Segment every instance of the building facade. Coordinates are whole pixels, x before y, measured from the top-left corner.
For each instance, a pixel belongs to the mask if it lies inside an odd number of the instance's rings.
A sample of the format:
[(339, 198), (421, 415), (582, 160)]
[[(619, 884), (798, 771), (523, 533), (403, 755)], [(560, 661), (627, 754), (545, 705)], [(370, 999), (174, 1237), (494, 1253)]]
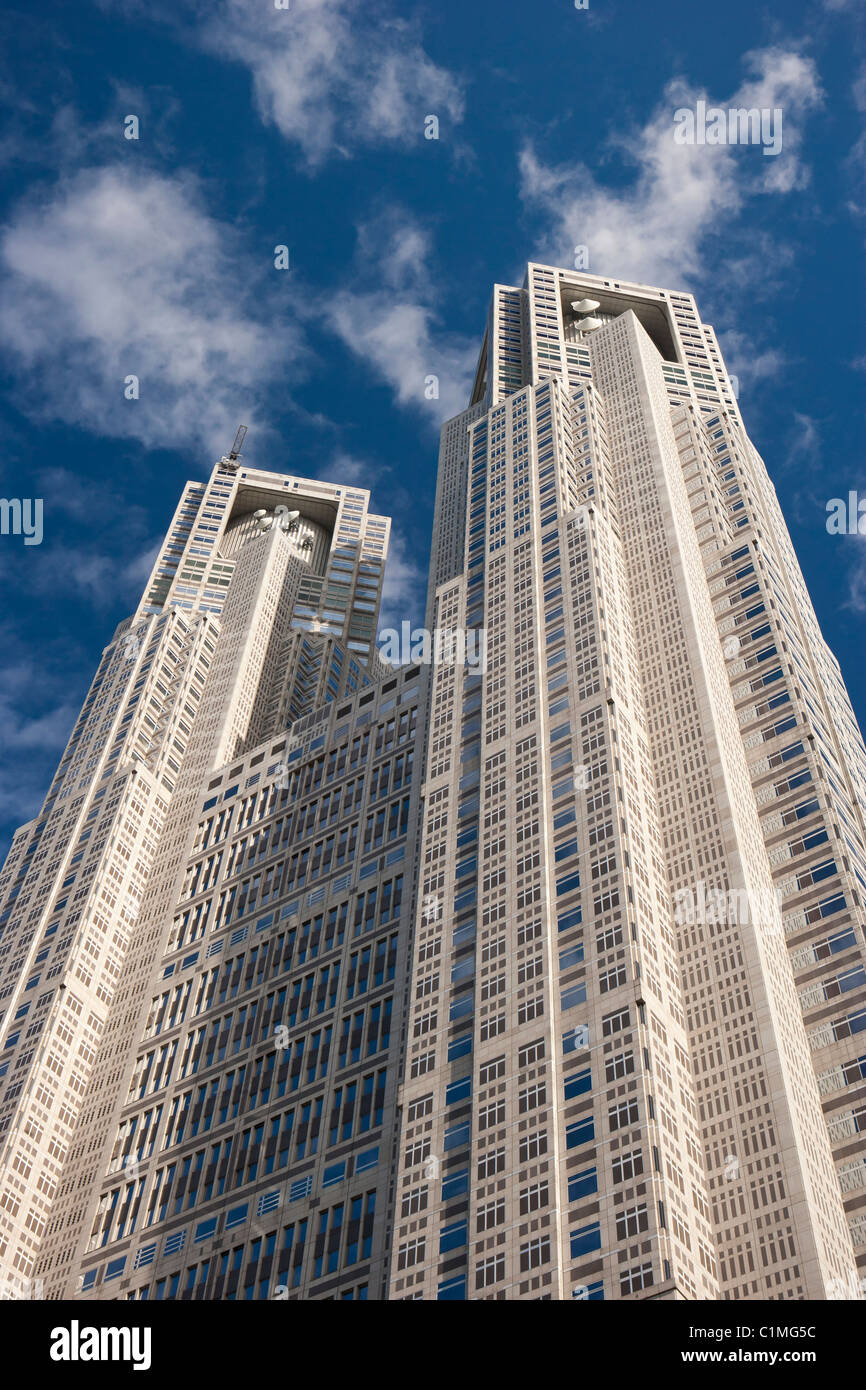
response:
[(688, 295), (531, 264), (523, 287), (496, 286), (469, 409), (443, 428), (430, 601), (433, 623), (487, 629), (486, 677), (453, 668), (433, 672), (391, 1284), (392, 1298), (861, 1298), (866, 1180), (864, 1165), (863, 746), (836, 663), (823, 642), (767, 472), (746, 434), (715, 337)]
[(496, 286), (469, 406), (442, 427), (426, 626), (478, 634), (485, 662), (385, 668), (373, 647), (389, 531), (363, 491), (219, 462), (207, 484), (188, 483), (139, 607), (109, 643), (40, 815), (17, 832), (0, 881), (0, 1270), (9, 1295), (109, 1299), (859, 1299), (866, 1252), (866, 823), (866, 754), (837, 664), (823, 640), (767, 471), (747, 435), (715, 337), (689, 295), (531, 264), (523, 287)]
[[(327, 1177), (334, 1214), (345, 1204), (345, 1231), (352, 1229), (356, 1188), (361, 1192), (357, 1296), (381, 1293), (385, 1226), (372, 1223), (387, 1203), (386, 1127), (393, 1122), (402, 980), (408, 931), (417, 793), (413, 753), (420, 684), (383, 666), (373, 648), (390, 523), (369, 513), (367, 492), (247, 468), (231, 457), (217, 464), (207, 485), (188, 484), (137, 612), (117, 630), (103, 657), (39, 818), (17, 832), (0, 881), (3, 1026), (0, 1071), (0, 1256), (5, 1294), (20, 1295), (180, 1296), (170, 1257), (185, 1250), (187, 1234), (173, 1218), (245, 1188), (255, 1173), (269, 1180), (241, 1222), (235, 1206), (233, 1247), (274, 1201), (270, 1191), (290, 1162), (306, 1171), (295, 1179), (307, 1194), (329, 1139), (333, 1105), (340, 1108), (344, 1178)], [(234, 1296), (238, 1271), (221, 1272), (212, 1241), (195, 1241), (187, 1242), (198, 1258), (195, 1296)], [(295, 1210), (293, 1255), (315, 1246), (310, 1202)], [(223, 1077), (234, 1094), (226, 1112), (247, 1157), (237, 1170), (221, 1122)], [(347, 1016), (365, 1032), (344, 1039), (332, 1022), (335, 999), (358, 1000)], [(255, 1115), (246, 1138), (236, 1121), (250, 1110)], [(330, 1086), (343, 1044), (342, 1086)], [(270, 1132), (279, 1111), (282, 1139)], [(274, 1055), (259, 1064), (263, 1043)]]

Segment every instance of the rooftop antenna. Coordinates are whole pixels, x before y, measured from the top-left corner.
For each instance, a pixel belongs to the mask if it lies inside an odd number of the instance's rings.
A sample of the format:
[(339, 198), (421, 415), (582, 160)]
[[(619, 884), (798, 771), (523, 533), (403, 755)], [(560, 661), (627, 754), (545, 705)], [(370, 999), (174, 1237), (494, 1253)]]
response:
[(241, 451), (247, 430), (247, 426), (241, 425), (237, 430), (232, 447), (229, 454), (222, 456), (219, 462), (224, 465), (235, 468), (242, 457)]

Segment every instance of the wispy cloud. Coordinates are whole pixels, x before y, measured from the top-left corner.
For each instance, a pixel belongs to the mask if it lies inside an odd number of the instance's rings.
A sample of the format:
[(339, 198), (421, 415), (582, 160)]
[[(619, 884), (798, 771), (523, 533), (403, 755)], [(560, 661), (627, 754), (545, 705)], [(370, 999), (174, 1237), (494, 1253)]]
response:
[(427, 572), (400, 533), (392, 528), (386, 568), (379, 622), (380, 631), (387, 628), (399, 631), (404, 620), (416, 625), (423, 622), (426, 594)]
[(422, 46), (415, 23), (393, 16), (382, 4), (372, 7), (363, 0), (293, 0), (285, 11), (264, 5), (250, 6), (247, 0), (225, 0), (215, 8), (208, 4), (196, 33), (201, 46), (215, 55), (240, 62), (250, 71), (256, 107), (263, 121), (276, 127), (284, 138), (298, 144), (311, 166), (334, 154), (348, 155), (355, 148), (383, 143), (406, 144), (423, 139), (424, 117), (431, 113), (457, 124), (463, 117), (463, 98), (460, 83), (430, 58)]
[[(431, 113), (453, 129), (464, 116), (464, 81), (433, 60), (425, 49), (419, 20), (399, 15), (397, 4), (376, 0), (291, 0), (281, 9), (271, 0), (251, 5), (250, 0), (136, 0), (123, 0), (123, 12), (171, 25), (185, 42), (218, 59), (242, 65), (250, 75), (255, 108), (261, 120), (299, 148), (307, 167), (313, 170), (331, 157), (350, 157), (355, 151), (380, 145), (407, 146), (424, 139), (424, 118)], [(119, 0), (101, 0), (106, 8), (120, 8)]]
[[(89, 547), (83, 544), (67, 545), (62, 543), (44, 544), (40, 549), (38, 561), (30, 566), (26, 581), (32, 594), (49, 597), (63, 591), (68, 597), (85, 601), (91, 607), (102, 610), (114, 608), (121, 599), (134, 607), (149, 576), (161, 543), (161, 537), (149, 540), (131, 553), (117, 554), (113, 546), (110, 550), (105, 538)], [(24, 578), (19, 572), (15, 577), (20, 581)]]
[[(777, 46), (745, 55), (747, 78), (729, 100), (718, 101), (680, 77), (667, 84), (662, 100), (644, 127), (620, 134), (614, 145), (637, 170), (636, 179), (620, 187), (604, 187), (583, 163), (548, 166), (528, 143), (520, 154), (521, 193), (528, 207), (546, 219), (538, 252), (556, 263), (571, 264), (575, 245), (588, 246), (592, 271), (672, 287), (696, 283), (709, 270), (719, 274), (719, 234), (728, 229), (748, 198), (770, 193), (781, 194), (804, 186), (810, 175), (800, 156), (802, 118), (822, 99), (814, 62), (798, 50)], [(681, 145), (674, 142), (674, 111), (694, 107), (698, 98), (727, 109), (731, 107), (783, 108), (783, 148), (776, 157), (763, 157), (758, 150), (719, 145)]]
[(359, 458), (339, 449), (318, 471), (322, 481), (330, 481), (342, 485), (349, 484), (372, 491), (375, 484), (387, 470), (368, 460)]
[[(46, 514), (56, 517), (61, 514), (81, 524), (85, 532), (108, 530), (109, 535), (116, 533), (119, 503), (122, 495), (122, 479), (113, 480), (112, 488), (95, 487), (92, 478), (59, 465), (40, 468), (33, 479), (32, 491), (43, 498)], [(148, 524), (147, 508), (142, 503), (123, 496), (122, 503), (123, 530), (127, 546), (135, 544), (145, 535)]]
[(861, 615), (866, 614), (866, 537), (846, 537), (843, 541), (851, 561), (848, 571), (848, 597), (845, 607)]
[(57, 643), (50, 639), (34, 648), (31, 633), (27, 638), (28, 654), (24, 654), (24, 639), (5, 623), (1, 634), (6, 658), (0, 671), (0, 758), (10, 774), (0, 784), (0, 822), (22, 824), (35, 815), (41, 804), (56, 761), (68, 738), (78, 711), (77, 703), (69, 697), (70, 678), (75, 679), (82, 655), (81, 651), (71, 652), (66, 641)]
[[(12, 82), (0, 83), (0, 104), (5, 110), (4, 133), (0, 141), (0, 165), (30, 164), (58, 171), (112, 159), (123, 140), (124, 122), (129, 115), (135, 115), (143, 127), (149, 152), (169, 156), (175, 151), (169, 128), (181, 117), (181, 103), (171, 90), (157, 87), (143, 89), (108, 78), (111, 90), (106, 111), (101, 117), (86, 120), (72, 100), (59, 102), (48, 121), (41, 105), (28, 100), (28, 88)], [(134, 147), (127, 145), (126, 152), (131, 153)]]
[[(282, 306), (280, 293), (260, 294), (266, 275), (279, 276), (268, 257), (250, 265), (239, 231), (209, 215), (195, 182), (181, 172), (173, 177), (115, 165), (81, 172), (41, 192), (16, 208), (0, 241), (0, 260), (7, 274), (0, 298), (0, 339), (23, 388), (25, 404), (43, 421), (57, 420), (156, 447), (186, 443), (222, 452), (240, 420), (255, 422), (263, 388), (301, 355), (301, 337)], [(132, 375), (138, 379), (139, 399), (125, 399), (125, 380)]]
[[(852, 180), (852, 195), (847, 202), (848, 209), (855, 217), (862, 218), (866, 212), (866, 200), (864, 200), (864, 179), (866, 179), (866, 131), (862, 130), (853, 144), (844, 165)], [(855, 108), (861, 114), (866, 112), (866, 63), (861, 63), (855, 80), (852, 87), (852, 97)]]
[(774, 379), (782, 373), (788, 364), (788, 359), (784, 353), (776, 348), (757, 346), (750, 336), (738, 329), (729, 328), (719, 332), (719, 338), (728, 372), (738, 377), (741, 391), (746, 390), (760, 382)]
[(331, 327), (353, 353), (373, 367), (395, 392), (398, 403), (422, 409), (434, 425), (466, 408), (478, 347), (477, 341), (444, 332), (435, 304), (435, 279), (428, 271), (432, 252), (429, 233), (404, 212), (393, 208), (359, 229), (358, 273), (352, 279), (364, 288), (345, 288), (329, 298), (324, 308)]
[(794, 411), (791, 440), (783, 466), (790, 469), (796, 468), (807, 461), (814, 467), (815, 459), (820, 456), (822, 445), (819, 423), (815, 418), (802, 412)]
[(773, 460), (773, 474), (777, 479), (786, 478), (786, 500), (785, 509), (788, 519), (805, 528), (813, 528), (816, 516), (825, 519), (826, 485), (824, 469), (822, 428), (820, 420), (803, 412), (792, 411), (790, 425), (778, 440)]

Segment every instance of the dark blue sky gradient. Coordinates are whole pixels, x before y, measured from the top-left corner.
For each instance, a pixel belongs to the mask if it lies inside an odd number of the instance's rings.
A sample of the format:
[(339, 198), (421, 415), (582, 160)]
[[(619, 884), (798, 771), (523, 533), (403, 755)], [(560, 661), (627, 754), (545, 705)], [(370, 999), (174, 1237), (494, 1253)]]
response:
[[(589, 239), (591, 272), (624, 279), (664, 256), (681, 271), (660, 283), (694, 292), (739, 377), (743, 418), (773, 477), (826, 638), (839, 657), (861, 724), (866, 710), (863, 640), (866, 611), (866, 540), (827, 535), (826, 500), (866, 487), (861, 404), (864, 384), (863, 279), (866, 47), (858, 4), (736, 0), (714, 7), (663, 0), (594, 0), (580, 13), (569, 0), (500, 4), (443, 0), (397, 11), (347, 0), (324, 0), (327, 22), (344, 27), (344, 56), (301, 106), (293, 130), (279, 129), (253, 91), (264, 60), (256, 29), (275, 22), (263, 0), (239, 4), (83, 4), (12, 5), (0, 22), (4, 222), (0, 245), (0, 371), (3, 439), (0, 495), (44, 498), (44, 543), (0, 535), (3, 660), (0, 676), (0, 850), (14, 827), (36, 813), (104, 644), (134, 605), (185, 478), (204, 478), (240, 422), (251, 424), (244, 456), (254, 466), (356, 481), (372, 489), (374, 508), (394, 516), (396, 539), (387, 615), (419, 621), (429, 546), (439, 420), (461, 404), (494, 281), (514, 282), (528, 258), (570, 264), (569, 249), (600, 221), (581, 197), (609, 198), (619, 224), (647, 234), (647, 247), (618, 255), (616, 237)], [(784, 106), (788, 187), (768, 186), (773, 161), (753, 147), (731, 151), (717, 216), (684, 213), (666, 244), (656, 219), (664, 182), (633, 203), (654, 157), (670, 153), (651, 133), (673, 118), (672, 82), (725, 106), (749, 74), (750, 52), (798, 63)], [(427, 56), (403, 73), (396, 131), (380, 130), (365, 109), (365, 91), (398, 48)], [(576, 211), (570, 225), (521, 181), (520, 156), (528, 147), (544, 170), (557, 171)], [(227, 343), (218, 371), (194, 361), (217, 340)], [(320, 0), (292, 0), (287, 25), (321, 9)], [(123, 402), (123, 376), (141, 371), (141, 400)], [(424, 115), (440, 112), (440, 140), (423, 140)], [(122, 139), (122, 117), (140, 115), (141, 139)], [(112, 310), (130, 286), (141, 318)], [(289, 245), (292, 270), (273, 269), (274, 245)], [(424, 400), (424, 374), (440, 376), (441, 400)], [(87, 223), (97, 205), (106, 221), (94, 239)], [(139, 210), (147, 227), (140, 240), (129, 230)], [(113, 198), (126, 209), (112, 235)], [(175, 318), (177, 275), (188, 280)]]

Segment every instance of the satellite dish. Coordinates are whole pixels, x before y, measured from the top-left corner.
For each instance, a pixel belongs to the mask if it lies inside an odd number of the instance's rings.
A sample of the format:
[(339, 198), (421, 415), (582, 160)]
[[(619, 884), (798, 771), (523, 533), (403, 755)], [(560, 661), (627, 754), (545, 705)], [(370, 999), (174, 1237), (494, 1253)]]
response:
[(265, 508), (260, 508), (253, 513), (253, 516), (258, 519), (266, 516), (267, 512)]
[(602, 326), (602, 321), (596, 318), (588, 317), (579, 322), (577, 329), (581, 332), (592, 331)]
[(571, 303), (571, 308), (575, 313), (584, 314), (592, 312), (600, 307), (600, 302), (589, 298), (585, 298)]
[(264, 519), (260, 522), (260, 530), (265, 531), (271, 528), (273, 522), (273, 518), (266, 515)]

